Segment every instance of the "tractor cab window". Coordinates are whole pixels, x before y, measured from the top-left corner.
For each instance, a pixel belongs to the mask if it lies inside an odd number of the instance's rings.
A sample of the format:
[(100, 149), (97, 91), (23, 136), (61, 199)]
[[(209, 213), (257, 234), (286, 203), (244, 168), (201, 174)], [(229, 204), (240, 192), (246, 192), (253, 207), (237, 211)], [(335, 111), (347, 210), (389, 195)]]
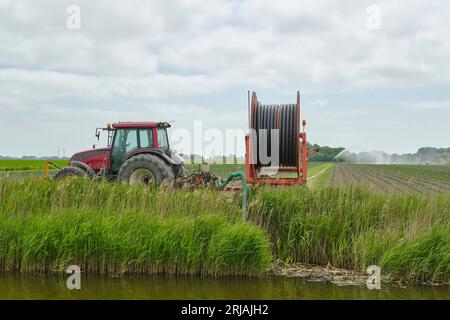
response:
[(127, 153), (128, 153), (134, 149), (136, 149), (138, 146), (137, 135), (137, 131), (135, 130), (126, 130), (128, 131), (126, 136), (125, 151)]
[(166, 150), (169, 148), (168, 138), (167, 134), (167, 130), (164, 128), (159, 128), (157, 129), (158, 139), (159, 149)]
[(140, 148), (154, 148), (153, 139), (153, 130), (151, 129), (147, 129), (143, 130), (139, 130), (139, 136)]
[(120, 151), (120, 152), (125, 154), (132, 150), (137, 148), (138, 146), (137, 133), (136, 129), (121, 129), (117, 130), (116, 135), (114, 139), (114, 144), (113, 148), (118, 152)]

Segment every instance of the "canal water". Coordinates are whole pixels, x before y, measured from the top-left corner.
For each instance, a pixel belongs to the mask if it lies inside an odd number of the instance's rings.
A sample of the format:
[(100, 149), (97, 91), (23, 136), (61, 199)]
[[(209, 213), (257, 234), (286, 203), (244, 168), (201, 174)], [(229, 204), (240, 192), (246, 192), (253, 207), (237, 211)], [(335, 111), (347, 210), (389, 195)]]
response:
[(327, 282), (311, 282), (304, 278), (269, 277), (261, 278), (225, 278), (203, 277), (139, 276), (129, 276), (117, 278), (105, 275), (81, 275), (81, 290), (68, 290), (66, 284), (67, 276), (58, 274), (11, 273), (0, 273), (0, 299), (223, 299), (227, 300), (240, 299), (334, 299), (450, 299), (450, 286), (438, 286), (418, 285), (402, 287), (395, 285), (382, 285), (381, 290), (370, 290), (363, 286), (340, 286)]

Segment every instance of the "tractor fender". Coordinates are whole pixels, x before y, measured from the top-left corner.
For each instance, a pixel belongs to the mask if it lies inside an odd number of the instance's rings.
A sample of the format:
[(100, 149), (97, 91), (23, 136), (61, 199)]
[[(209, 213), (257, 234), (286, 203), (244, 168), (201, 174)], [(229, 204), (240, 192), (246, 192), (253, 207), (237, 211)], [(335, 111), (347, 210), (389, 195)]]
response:
[(149, 154), (154, 155), (158, 157), (163, 160), (166, 164), (171, 165), (177, 165), (177, 163), (163, 152), (156, 149), (145, 148), (137, 150), (131, 152), (126, 156), (125, 161), (129, 159), (134, 156), (141, 154)]
[(95, 176), (95, 172), (90, 166), (85, 163), (78, 161), (71, 161), (67, 164), (70, 166), (74, 166), (82, 169), (87, 172), (90, 177), (94, 177)]

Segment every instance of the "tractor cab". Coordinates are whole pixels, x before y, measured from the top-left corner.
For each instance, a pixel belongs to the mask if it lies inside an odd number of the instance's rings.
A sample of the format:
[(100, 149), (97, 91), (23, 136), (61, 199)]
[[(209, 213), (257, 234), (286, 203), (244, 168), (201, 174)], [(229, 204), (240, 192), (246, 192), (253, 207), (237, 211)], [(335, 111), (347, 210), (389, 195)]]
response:
[(118, 172), (122, 164), (131, 157), (140, 153), (145, 153), (150, 151), (159, 153), (166, 156), (171, 156), (167, 131), (170, 126), (168, 122), (158, 123), (149, 122), (135, 123), (122, 122), (109, 125), (107, 129), (109, 133), (108, 142), (110, 149), (110, 170), (113, 172)]

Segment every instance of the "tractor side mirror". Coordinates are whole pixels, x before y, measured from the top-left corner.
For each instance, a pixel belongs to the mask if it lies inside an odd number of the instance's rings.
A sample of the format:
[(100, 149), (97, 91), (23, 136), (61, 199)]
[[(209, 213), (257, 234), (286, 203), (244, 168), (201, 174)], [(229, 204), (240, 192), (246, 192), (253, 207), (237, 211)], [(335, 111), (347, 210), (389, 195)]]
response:
[(98, 141), (99, 141), (100, 137), (100, 128), (97, 128), (96, 131), (95, 135)]

